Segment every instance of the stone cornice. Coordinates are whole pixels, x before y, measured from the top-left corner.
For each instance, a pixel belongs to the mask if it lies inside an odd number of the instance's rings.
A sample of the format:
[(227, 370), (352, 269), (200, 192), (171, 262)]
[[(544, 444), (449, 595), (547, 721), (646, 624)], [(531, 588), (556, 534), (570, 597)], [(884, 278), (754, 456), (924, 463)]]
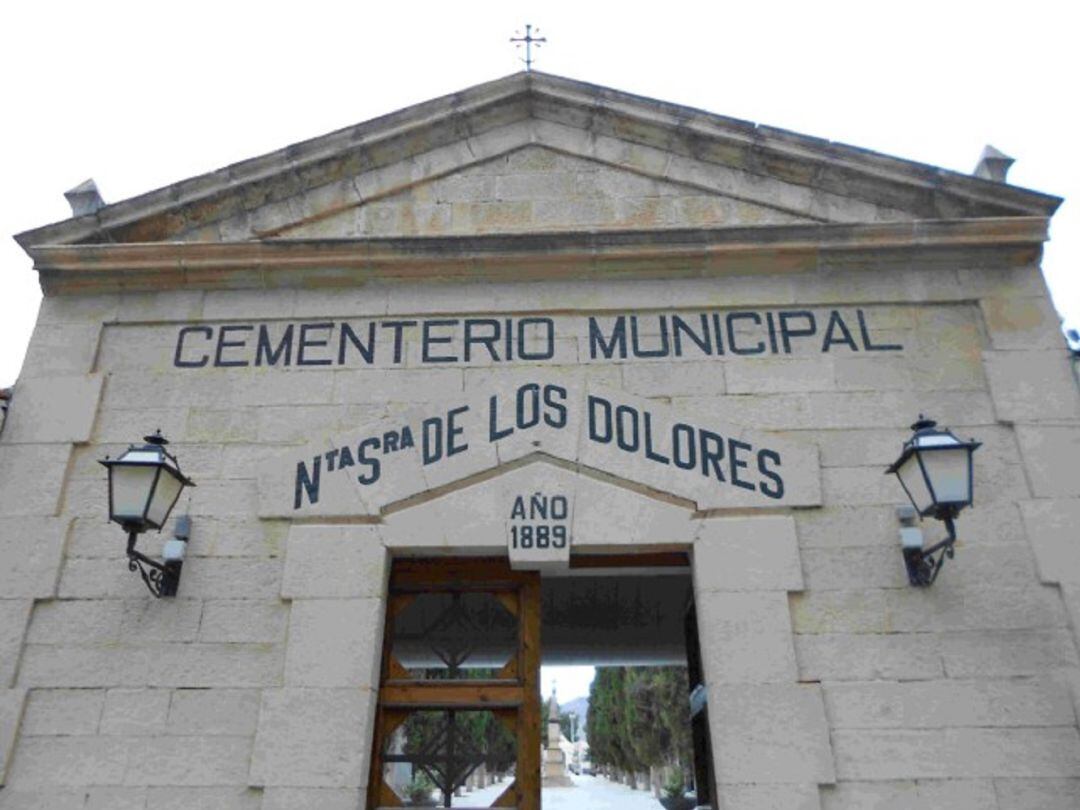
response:
[(26, 250), (36, 245), (105, 242), (166, 241), (181, 228), (198, 226), (223, 216), (339, 179), (345, 173), (368, 170), (413, 158), (427, 150), (466, 139), (486, 130), (522, 120), (550, 121), (701, 160), (910, 211), (922, 219), (998, 216), (1050, 216), (1061, 202), (1059, 198), (853, 147), (554, 76), (536, 73), (517, 74), (423, 103), (102, 208), (95, 213), (24, 232), (15, 238)]
[(1047, 220), (1038, 216), (850, 225), (806, 225), (690, 230), (615, 231), (351, 240), (272, 240), (226, 243), (165, 243), (36, 246), (29, 249), (46, 293), (185, 288), (233, 288), (342, 286), (372, 280), (510, 280), (606, 277), (683, 277), (755, 272), (795, 272), (861, 264), (880, 268), (898, 262), (917, 262), (923, 266), (945, 263), (1020, 264), (1037, 260), (1047, 233)]

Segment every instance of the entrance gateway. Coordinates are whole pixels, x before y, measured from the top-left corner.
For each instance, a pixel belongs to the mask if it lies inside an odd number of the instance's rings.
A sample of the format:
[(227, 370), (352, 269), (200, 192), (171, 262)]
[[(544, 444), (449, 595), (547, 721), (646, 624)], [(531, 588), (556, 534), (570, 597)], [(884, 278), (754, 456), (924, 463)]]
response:
[[(541, 754), (535, 665), (610, 653), (608, 662), (693, 661), (681, 624), (692, 591), (703, 680), (695, 737), (711, 745), (713, 804), (728, 810), (860, 810), (873, 804), (1018, 808), (1080, 805), (1077, 632), (1080, 397), (1037, 264), (1057, 198), (1007, 185), (984, 165), (975, 177), (544, 74), (513, 75), (124, 201), (19, 235), (46, 294), (0, 438), (0, 810), (175, 803), (245, 810), (369, 810), (402, 784), (407, 724), (445, 730), (448, 711), (486, 740), (503, 803), (527, 804)], [(155, 601), (125, 563), (123, 539), (108, 523), (102, 460), (160, 427), (194, 486), (175, 507), (191, 537), (177, 596)], [(884, 474), (920, 413), (984, 444), (975, 464), (975, 504), (957, 523), (956, 556), (929, 589), (910, 586), (899, 539), (902, 488)], [(597, 625), (607, 601), (661, 608), (627, 612), (644, 637)], [(682, 571), (661, 575), (649, 554), (684, 554)], [(904, 529), (930, 546), (940, 538), (930, 523)], [(597, 571), (595, 561), (625, 556), (631, 568)], [(148, 533), (138, 548), (154, 559), (162, 549)], [(540, 622), (539, 649), (522, 631)]]
[[(685, 690), (698, 704), (691, 720), (690, 705), (678, 706), (693, 742), (692, 778), (698, 803), (708, 807), (714, 794), (695, 611), (689, 585), (687, 556), (681, 553), (577, 556), (572, 569), (543, 595), (538, 572), (513, 571), (504, 559), (397, 560), (391, 570), (368, 803), (369, 807), (394, 807), (428, 800), (433, 791), (440, 806), (539, 808), (541, 783), (574, 788), (564, 769), (564, 756), (557, 746), (559, 716), (553, 713), (554, 731), (549, 730), (549, 707), (541, 704), (538, 679), (541, 652), (548, 663), (674, 665), (684, 668)], [(459, 791), (465, 786), (487, 788), (483, 802)], [(573, 806), (589, 808), (589, 795), (579, 790)], [(550, 641), (544, 641), (543, 627), (550, 631)], [(548, 761), (539, 761), (542, 744)], [(497, 778), (495, 792), (487, 784)]]

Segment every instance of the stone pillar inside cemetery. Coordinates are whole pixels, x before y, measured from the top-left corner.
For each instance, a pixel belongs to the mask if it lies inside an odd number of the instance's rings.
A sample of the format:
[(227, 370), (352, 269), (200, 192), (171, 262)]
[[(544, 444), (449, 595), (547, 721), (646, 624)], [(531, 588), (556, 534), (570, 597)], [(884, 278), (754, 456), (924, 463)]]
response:
[[(717, 805), (725, 810), (915, 807), (1016, 809), (1080, 807), (1080, 394), (1038, 264), (1056, 197), (541, 73), (512, 75), (18, 235), (46, 293), (0, 437), (0, 810), (180, 807), (351, 810), (368, 806), (392, 566), (403, 559), (499, 558), (555, 579), (586, 556), (688, 554), (704, 674)], [(975, 456), (974, 505), (959, 516), (957, 551), (930, 588), (909, 585), (899, 539), (903, 489), (885, 472), (921, 412), (982, 446)], [(104, 459), (159, 428), (192, 480), (162, 534), (142, 534), (138, 549), (154, 558), (182, 514), (193, 527), (177, 596), (155, 599), (128, 566), (121, 527), (109, 524)], [(513, 556), (517, 497), (566, 511), (564, 556)], [(920, 524), (929, 545), (945, 535), (931, 518)]]

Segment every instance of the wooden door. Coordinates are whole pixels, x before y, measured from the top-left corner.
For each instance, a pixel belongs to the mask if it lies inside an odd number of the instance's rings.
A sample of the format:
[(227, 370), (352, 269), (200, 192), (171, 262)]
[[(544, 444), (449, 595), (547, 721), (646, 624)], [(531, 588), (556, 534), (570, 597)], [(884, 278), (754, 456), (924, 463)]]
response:
[[(483, 765), (507, 768), (506, 787), (490, 802), (474, 805), (467, 796), (453, 799), (454, 807), (487, 806), (540, 810), (541, 705), (539, 691), (540, 641), (540, 581), (537, 573), (512, 571), (505, 560), (454, 559), (394, 561), (390, 579), (368, 802), (369, 807), (404, 807), (403, 773), (412, 773), (412, 789), (421, 791), (426, 783), (417, 773), (436, 785), (432, 795), (440, 806), (449, 806), (455, 788)], [(492, 739), (500, 754), (479, 749)], [(507, 750), (507, 740), (516, 741), (516, 751)]]

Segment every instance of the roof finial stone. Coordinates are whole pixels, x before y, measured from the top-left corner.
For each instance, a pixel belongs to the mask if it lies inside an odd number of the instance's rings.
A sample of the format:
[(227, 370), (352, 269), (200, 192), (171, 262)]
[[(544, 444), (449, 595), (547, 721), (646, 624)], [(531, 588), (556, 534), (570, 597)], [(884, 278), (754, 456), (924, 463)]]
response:
[(93, 178), (89, 178), (63, 194), (72, 208), (73, 216), (77, 217), (95, 213), (105, 205), (104, 201)]
[(1014, 159), (987, 143), (982, 153), (973, 174), (977, 177), (999, 183), (1007, 183), (1006, 178), (1010, 167), (1014, 163)]

